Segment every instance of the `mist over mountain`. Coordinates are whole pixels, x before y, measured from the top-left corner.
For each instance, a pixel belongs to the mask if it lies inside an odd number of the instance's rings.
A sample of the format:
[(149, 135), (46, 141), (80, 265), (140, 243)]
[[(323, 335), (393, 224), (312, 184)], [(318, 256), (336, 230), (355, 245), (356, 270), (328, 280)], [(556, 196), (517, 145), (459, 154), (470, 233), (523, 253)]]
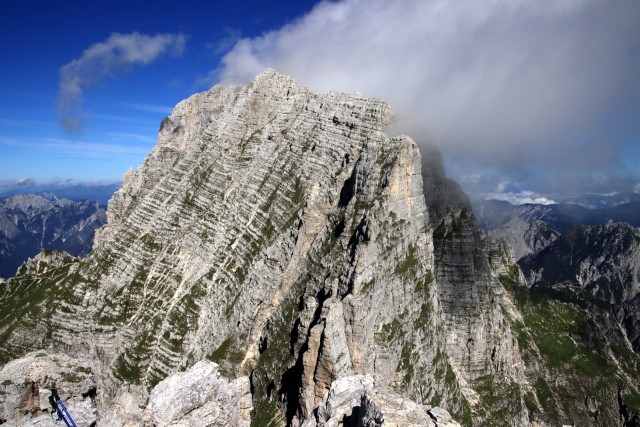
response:
[(636, 202), (640, 202), (640, 192), (635, 192), (627, 191), (625, 192), (618, 192), (611, 194), (590, 194), (590, 193), (579, 195), (571, 195), (562, 197), (561, 200), (564, 203), (574, 203), (590, 209), (605, 208), (609, 208), (624, 204)]
[[(316, 93), (302, 87), (292, 78), (267, 68), (246, 85), (222, 84), (182, 101), (161, 124), (157, 144), (139, 168), (126, 173), (122, 187), (109, 202), (107, 224), (97, 231), (92, 250), (83, 260), (45, 251), (4, 283), (0, 299), (0, 418), (14, 424), (35, 425), (48, 422), (46, 391), (55, 385), (71, 412), (100, 425), (214, 425), (269, 426), (378, 425), (476, 426), (637, 425), (640, 412), (639, 356), (635, 334), (637, 285), (633, 268), (630, 280), (599, 282), (599, 289), (623, 288), (622, 299), (607, 300), (607, 304), (630, 303), (612, 315), (611, 307), (542, 293), (534, 283), (549, 270), (534, 268), (523, 273), (509, 244), (482, 232), (470, 201), (457, 183), (447, 177), (440, 152), (405, 136), (388, 136), (394, 112), (384, 100), (343, 92)], [(539, 207), (522, 213), (545, 234), (542, 218), (563, 222), (573, 211), (547, 211)], [(554, 232), (546, 240), (532, 239), (540, 254), (563, 238), (588, 245), (593, 241)], [(578, 271), (597, 272), (601, 255), (588, 250), (574, 254), (592, 262)], [(607, 232), (617, 243), (608, 259), (618, 260), (629, 239)], [(579, 275), (585, 290), (602, 302), (609, 292), (592, 292), (592, 276)], [(635, 251), (614, 266), (634, 265)], [(546, 279), (551, 287), (571, 276)]]
[(596, 225), (603, 224), (609, 221), (618, 222), (626, 222), (635, 227), (640, 227), (640, 201), (615, 203), (614, 206), (608, 206), (600, 208), (588, 208), (574, 203), (562, 203), (542, 205), (538, 204), (531, 204), (513, 205), (507, 201), (489, 200), (475, 200), (474, 205), (474, 210), (478, 218), (480, 227), (484, 229), (493, 229), (516, 217), (520, 218), (529, 223), (539, 220), (543, 221), (552, 227), (562, 232), (574, 225)]

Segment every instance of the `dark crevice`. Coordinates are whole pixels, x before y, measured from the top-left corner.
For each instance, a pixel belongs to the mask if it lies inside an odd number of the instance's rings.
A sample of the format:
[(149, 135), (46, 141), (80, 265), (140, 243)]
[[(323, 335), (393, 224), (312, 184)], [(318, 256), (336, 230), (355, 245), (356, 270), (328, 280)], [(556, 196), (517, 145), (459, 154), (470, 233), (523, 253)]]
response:
[(268, 347), (268, 335), (264, 335), (259, 338), (258, 348), (259, 354), (263, 354), (266, 350)]
[(340, 282), (338, 288), (338, 295), (341, 300), (345, 298), (348, 295), (353, 293), (356, 275), (355, 270), (345, 266), (343, 273), (340, 277)]
[(355, 194), (356, 190), (357, 174), (357, 164), (354, 168), (350, 177), (346, 180), (344, 182), (342, 189), (341, 189), (338, 207), (346, 207), (349, 203)]
[(249, 376), (250, 386), (250, 392), (252, 396), (255, 396), (256, 390), (256, 372), (252, 370)]
[(290, 355), (294, 355), (295, 353), (295, 345), (298, 341), (299, 337), (299, 328), (301, 323), (299, 318), (297, 318), (294, 323), (289, 335), (290, 337), (289, 345), (290, 343)]
[(267, 350), (268, 346), (268, 335), (270, 326), (270, 322), (268, 319), (262, 334), (259, 339), (258, 348), (259, 354), (262, 354)]
[(368, 223), (366, 216), (363, 216), (360, 221), (349, 241), (348, 245), (350, 248), (350, 255), (352, 262), (356, 254), (357, 245), (360, 243), (369, 241), (370, 237)]
[(438, 421), (436, 417), (430, 412), (432, 411), (427, 411), (427, 413), (434, 423), (436, 427), (438, 427), (438, 422), (436, 421)]
[(278, 392), (278, 395), (282, 397), (286, 402), (285, 416), (287, 421), (287, 426), (291, 426), (293, 418), (297, 415), (300, 415), (300, 404), (299, 400), (300, 396), (300, 389), (302, 385), (301, 381), (304, 367), (303, 366), (303, 356), (308, 348), (308, 344), (305, 342), (302, 346), (296, 360), (296, 363), (283, 374)]
[[(308, 349), (308, 340), (302, 344), (296, 359), (296, 363), (283, 374), (277, 396), (281, 396), (281, 400), (286, 401), (285, 415), (287, 422), (287, 426), (291, 426), (293, 418), (297, 416), (301, 417), (300, 397), (301, 381), (304, 368), (303, 363), (303, 356)], [(319, 290), (316, 296), (318, 304), (309, 327), (309, 332), (313, 326), (319, 323), (323, 305), (326, 300), (332, 296), (331, 290), (326, 291), (324, 288)], [(297, 328), (298, 320), (294, 326), (295, 334), (297, 334)], [(300, 305), (303, 306), (304, 302), (301, 296)]]
[(275, 383), (272, 379), (267, 387), (267, 399), (271, 400), (272, 393), (275, 388)]
[(91, 386), (86, 393), (82, 393), (82, 397), (85, 398), (90, 397), (88, 398), (94, 399), (97, 395), (97, 388), (94, 384), (94, 386)]
[(362, 410), (361, 406), (356, 406), (352, 408), (351, 415), (344, 415), (342, 422), (344, 427), (357, 427), (360, 423), (363, 414), (361, 414)]
[(326, 290), (323, 288), (318, 291), (316, 298), (318, 304), (314, 313), (312, 322), (310, 324), (310, 330), (314, 326), (319, 322), (324, 302), (333, 295), (331, 290)]

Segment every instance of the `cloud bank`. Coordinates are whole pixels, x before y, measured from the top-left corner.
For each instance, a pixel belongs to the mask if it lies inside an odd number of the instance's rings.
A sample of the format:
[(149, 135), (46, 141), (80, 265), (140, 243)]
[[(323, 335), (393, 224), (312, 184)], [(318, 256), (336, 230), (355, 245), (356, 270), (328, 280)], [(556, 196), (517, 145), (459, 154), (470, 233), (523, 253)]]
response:
[[(310, 13), (289, 25), (256, 38), (243, 38), (226, 54), (218, 71), (220, 80), (246, 81), (267, 66), (289, 74), (313, 90), (326, 91), (334, 88), (384, 98), (393, 105), (398, 115), (396, 128), (422, 142), (432, 141), (442, 149), (447, 160), (456, 159), (450, 171), (480, 168), (496, 177), (491, 186), (506, 179), (525, 183), (545, 175), (547, 190), (558, 190), (560, 174), (581, 177), (574, 180), (577, 186), (588, 184), (592, 173), (619, 174), (621, 180), (638, 182), (638, 173), (620, 167), (625, 150), (640, 134), (640, 32), (638, 28), (640, 2), (633, 0), (606, 2), (595, 0), (398, 0), (345, 0), (319, 3)], [(635, 179), (626, 179), (635, 173)]]
[(146, 65), (167, 54), (177, 56), (182, 54), (187, 38), (182, 34), (158, 34), (150, 36), (135, 32), (128, 34), (113, 33), (106, 40), (92, 45), (82, 52), (81, 56), (60, 68), (60, 75), (58, 95), (58, 115), (61, 126), (70, 131), (79, 131), (82, 126), (83, 91), (109, 78), (130, 72), (135, 65)]

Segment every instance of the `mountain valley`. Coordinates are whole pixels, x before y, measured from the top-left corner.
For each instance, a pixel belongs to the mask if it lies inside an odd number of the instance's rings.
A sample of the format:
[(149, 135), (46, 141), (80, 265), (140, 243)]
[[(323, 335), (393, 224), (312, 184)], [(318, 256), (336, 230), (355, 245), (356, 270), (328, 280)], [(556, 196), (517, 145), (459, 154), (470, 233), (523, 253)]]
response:
[(106, 223), (106, 206), (99, 203), (86, 200), (77, 202), (67, 199), (59, 199), (51, 193), (38, 195), (32, 194), (15, 195), (0, 200), (0, 277), (8, 278), (14, 275), (21, 264), (44, 249), (55, 250), (63, 250), (76, 257), (82, 257), (91, 251), (95, 231)]

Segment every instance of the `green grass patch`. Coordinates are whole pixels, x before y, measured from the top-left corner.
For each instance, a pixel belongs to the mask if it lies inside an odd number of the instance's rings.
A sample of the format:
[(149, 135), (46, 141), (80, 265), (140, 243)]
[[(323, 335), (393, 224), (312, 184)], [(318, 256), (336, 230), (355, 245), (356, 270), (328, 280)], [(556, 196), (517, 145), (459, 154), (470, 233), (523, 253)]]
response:
[(381, 345), (387, 344), (403, 335), (402, 326), (399, 320), (397, 318), (389, 323), (383, 324), (381, 331), (374, 335), (376, 342)]
[(401, 275), (406, 273), (417, 265), (418, 260), (415, 255), (416, 255), (416, 248), (413, 244), (409, 244), (406, 255), (405, 259), (401, 263), (397, 265), (394, 271), (395, 275)]
[(262, 401), (256, 405), (252, 411), (251, 416), (251, 427), (279, 427), (285, 424), (286, 420), (282, 412), (278, 409), (277, 404), (273, 401)]

